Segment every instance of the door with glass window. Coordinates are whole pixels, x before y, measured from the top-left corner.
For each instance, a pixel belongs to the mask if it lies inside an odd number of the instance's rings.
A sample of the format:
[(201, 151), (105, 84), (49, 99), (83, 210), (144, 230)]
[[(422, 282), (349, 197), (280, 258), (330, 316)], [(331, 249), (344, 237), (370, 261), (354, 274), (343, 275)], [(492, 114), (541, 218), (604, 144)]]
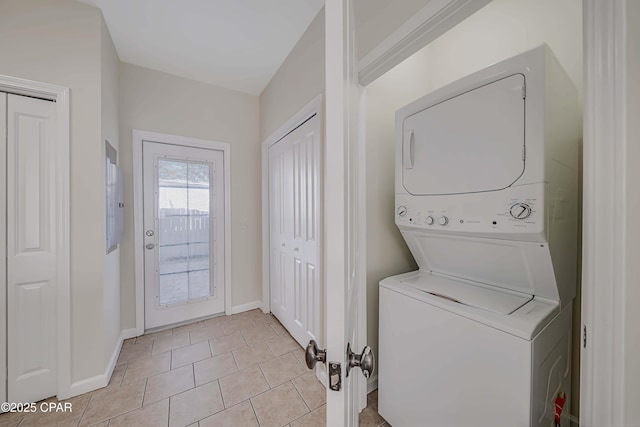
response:
[(222, 151), (143, 141), (143, 159), (145, 274), (145, 330), (177, 323), (224, 312), (224, 243), (225, 221), (224, 168)]

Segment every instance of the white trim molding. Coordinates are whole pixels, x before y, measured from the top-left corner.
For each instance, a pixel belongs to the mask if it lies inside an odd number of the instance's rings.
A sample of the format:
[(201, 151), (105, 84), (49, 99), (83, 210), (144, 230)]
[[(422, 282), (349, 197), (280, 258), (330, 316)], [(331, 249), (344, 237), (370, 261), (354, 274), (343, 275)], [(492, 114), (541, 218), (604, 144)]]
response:
[(358, 75), (360, 84), (366, 86), (450, 29), (492, 1), (490, 0), (431, 0), (427, 5), (408, 20), (381, 43), (364, 56), (358, 63)]
[(132, 140), (133, 151), (134, 233), (135, 284), (136, 306), (136, 335), (142, 335), (145, 331), (144, 308), (144, 266), (143, 233), (144, 229), (143, 218), (143, 177), (142, 164), (143, 160), (142, 145), (143, 141), (149, 141), (188, 147), (223, 151), (224, 161), (225, 221), (225, 255), (224, 259), (225, 275), (225, 314), (232, 315), (231, 262), (231, 225), (230, 170), (231, 164), (229, 143), (206, 140), (134, 129)]
[(111, 356), (104, 373), (79, 381), (72, 383), (70, 389), (69, 396), (76, 396), (82, 394), (105, 387), (109, 384), (112, 375), (118, 360), (124, 341), (124, 340), (135, 337), (138, 334), (135, 328), (122, 330), (117, 344)]
[(0, 91), (36, 97), (56, 101), (56, 129), (55, 133), (56, 173), (56, 223), (55, 227), (57, 246), (56, 250), (57, 264), (57, 336), (58, 379), (57, 392), (58, 399), (70, 396), (71, 382), (71, 297), (70, 274), (70, 180), (69, 176), (70, 164), (70, 93), (69, 88), (8, 76), (0, 75)]
[(640, 18), (637, 7), (635, 16), (627, 14), (633, 0), (583, 0), (583, 11), (585, 95), (584, 114), (584, 169), (582, 317), (584, 337), (581, 361), (581, 379), (580, 424), (586, 426), (607, 426), (639, 425), (637, 401), (640, 395), (638, 383), (637, 350), (638, 317), (636, 308), (638, 291), (638, 227), (632, 214), (639, 205), (637, 164), (640, 159), (637, 140), (630, 135), (639, 111), (636, 99), (640, 96), (637, 77), (639, 71), (637, 48), (632, 54), (630, 32)]
[[(269, 202), (269, 167), (268, 156), (269, 148), (275, 144), (300, 125), (308, 120), (315, 115), (318, 117), (318, 125), (320, 129), (320, 136), (321, 146), (324, 146), (324, 142), (322, 130), (323, 126), (323, 97), (320, 93), (270, 136), (262, 142), (262, 292), (263, 296), (262, 303), (262, 310), (265, 314), (271, 311), (270, 286), (270, 267), (269, 263), (270, 255), (270, 235)], [(319, 194), (323, 194), (322, 178), (319, 184)], [(321, 221), (319, 235), (322, 236), (323, 230)], [(322, 172), (322, 163), (318, 166)], [(322, 212), (322, 204), (319, 211)], [(322, 277), (319, 282), (322, 283)], [(318, 252), (322, 253), (322, 249)]]
[(258, 300), (252, 302), (238, 305), (232, 307), (231, 312), (231, 314), (236, 314), (252, 310), (257, 309), (262, 307), (262, 301)]

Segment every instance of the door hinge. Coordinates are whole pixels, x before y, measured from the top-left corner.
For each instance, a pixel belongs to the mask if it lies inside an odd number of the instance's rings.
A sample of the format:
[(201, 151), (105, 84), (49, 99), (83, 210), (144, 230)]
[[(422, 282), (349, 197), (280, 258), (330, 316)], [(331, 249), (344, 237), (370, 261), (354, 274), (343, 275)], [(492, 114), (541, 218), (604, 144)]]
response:
[(526, 84), (523, 84), (522, 87), (522, 98), (525, 99), (526, 99)]
[(587, 330), (586, 325), (583, 325), (583, 348), (586, 348), (587, 344)]
[(329, 362), (329, 381), (330, 389), (334, 391), (341, 391), (341, 364), (337, 362)]

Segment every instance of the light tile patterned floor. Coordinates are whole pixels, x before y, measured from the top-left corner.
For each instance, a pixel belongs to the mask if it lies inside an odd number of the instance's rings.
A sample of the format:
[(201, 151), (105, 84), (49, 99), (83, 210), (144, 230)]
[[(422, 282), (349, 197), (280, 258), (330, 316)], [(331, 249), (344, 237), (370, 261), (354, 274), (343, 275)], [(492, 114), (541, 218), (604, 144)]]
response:
[[(146, 335), (125, 341), (110, 383), (107, 387), (67, 400), (73, 404), (73, 412), (50, 414), (37, 413), (31, 414), (11, 413), (0, 415), (0, 427), (55, 426), (85, 427), (144, 426), (154, 427), (165, 426), (196, 427), (231, 426), (235, 427), (252, 426), (268, 427), (275, 426), (300, 427), (325, 426), (325, 389), (304, 364), (304, 351), (272, 315), (265, 315), (259, 309), (239, 314), (215, 318)], [(368, 427), (388, 426), (377, 412), (377, 391), (369, 395), (369, 405), (360, 415), (360, 425)]]

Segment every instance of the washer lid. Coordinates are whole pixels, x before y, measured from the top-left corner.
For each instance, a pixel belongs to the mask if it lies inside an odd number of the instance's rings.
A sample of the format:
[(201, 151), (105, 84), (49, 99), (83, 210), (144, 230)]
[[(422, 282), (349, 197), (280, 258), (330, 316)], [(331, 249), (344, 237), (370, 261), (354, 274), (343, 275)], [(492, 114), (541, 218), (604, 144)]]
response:
[(467, 283), (450, 279), (444, 277), (422, 272), (422, 274), (400, 281), (403, 283), (420, 291), (457, 303), (485, 310), (499, 314), (507, 315), (512, 313), (534, 298), (533, 296), (506, 291), (497, 290), (486, 286)]

